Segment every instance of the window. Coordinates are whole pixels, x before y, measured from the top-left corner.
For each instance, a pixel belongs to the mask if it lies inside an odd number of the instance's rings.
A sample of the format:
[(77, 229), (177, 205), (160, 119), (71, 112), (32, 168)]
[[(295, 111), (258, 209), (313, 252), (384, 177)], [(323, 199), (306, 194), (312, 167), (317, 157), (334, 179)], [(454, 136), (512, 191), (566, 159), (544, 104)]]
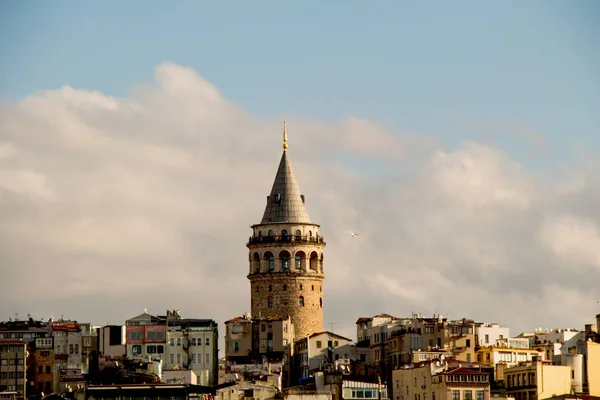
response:
[(157, 354), (163, 354), (164, 352), (164, 346), (162, 345), (157, 345)]
[(476, 393), (476, 400), (484, 400), (484, 390), (477, 390)]
[(269, 267), (269, 271), (273, 271), (274, 269), (274, 257), (275, 256), (271, 255), (268, 257)]
[(132, 353), (135, 355), (141, 354), (142, 350), (142, 346), (140, 345), (133, 345), (132, 348)]
[(135, 332), (135, 331), (130, 333), (130, 338), (133, 340), (139, 340), (143, 338), (142, 336), (142, 332)]
[[(432, 400), (436, 400), (435, 392), (432, 392), (432, 397), (431, 395)], [(482, 398), (481, 400), (483, 400)]]
[(301, 283), (299, 286), (300, 290), (303, 290), (303, 286)]
[(300, 240), (301, 238), (301, 232), (300, 230), (296, 230), (295, 234), (296, 238), (296, 240)]
[(206, 337), (205, 344), (205, 345), (209, 346), (210, 344), (210, 337)]
[(170, 364), (174, 364), (174, 354), (170, 354), (169, 356), (169, 360)]
[(296, 269), (301, 269), (301, 257), (298, 255), (296, 255), (295, 258), (295, 265)]
[(300, 306), (304, 306), (304, 298), (305, 297), (301, 296), (299, 298), (299, 304)]
[(458, 390), (452, 390), (452, 400), (460, 400), (460, 391)]
[(192, 338), (192, 346), (195, 346), (196, 344), (196, 338)]
[(50, 356), (50, 352), (48, 351), (41, 351), (40, 353), (41, 357), (48, 357)]
[(43, 366), (39, 366), (38, 369), (38, 373), (41, 374), (43, 373)]
[(320, 305), (321, 309), (323, 306), (322, 298), (319, 299)]
[(210, 353), (206, 353), (205, 356), (205, 363), (208, 363), (206, 364), (210, 363)]
[(272, 297), (268, 297), (267, 302), (268, 308), (272, 308), (273, 306), (273, 301)]
[(160, 331), (148, 331), (146, 335), (147, 339), (164, 339), (165, 335), (165, 333)]
[(74, 354), (79, 354), (79, 344), (74, 344)]
[(322, 348), (322, 342), (320, 341), (316, 341), (316, 347), (318, 348)]
[(170, 346), (174, 346), (175, 345), (174, 338), (170, 338), (169, 340), (169, 344)]
[(154, 345), (148, 345), (147, 348), (147, 353), (151, 354), (155, 354), (157, 353), (156, 348), (156, 346)]
[(177, 346), (181, 346), (181, 338), (179, 337), (177, 338), (176, 339), (176, 344)]
[(464, 390), (463, 393), (463, 400), (473, 400), (472, 395), (472, 390)]
[(283, 229), (285, 230), (282, 230), (281, 234), (283, 239), (285, 240), (287, 238), (288, 234), (287, 230)]
[(466, 339), (466, 347), (471, 347), (471, 343), (470, 339)]
[(195, 364), (196, 362), (196, 353), (192, 353), (192, 363)]
[(181, 364), (181, 354), (177, 353), (179, 354), (176, 354), (176, 356), (177, 364)]
[(485, 334), (485, 344), (488, 344), (489, 342), (489, 334)]
[(269, 285), (269, 292), (272, 292), (272, 285)]
[(74, 348), (73, 344), (69, 344), (69, 354), (73, 354), (74, 352)]
[(239, 350), (239, 342), (235, 341), (233, 343), (233, 350), (234, 352), (238, 352)]
[(272, 324), (268, 324), (267, 328), (267, 332), (270, 333), (274, 332), (273, 331), (273, 326)]
[(287, 285), (285, 284), (283, 284), (282, 290), (285, 291), (287, 291)]
[(89, 337), (84, 337), (83, 340), (83, 345), (87, 347), (89, 347), (91, 344), (91, 338)]
[(284, 256), (281, 259), (281, 265), (282, 269), (287, 269), (288, 267), (288, 257)]
[(51, 373), (51, 366), (47, 365), (46, 368), (46, 373)]
[(263, 323), (261, 326), (261, 331), (264, 332), (266, 331), (266, 324)]
[(283, 346), (286, 346), (288, 343), (287, 339), (283, 339)]
[(273, 236), (273, 231), (271, 230), (268, 231), (268, 236), (271, 237)]

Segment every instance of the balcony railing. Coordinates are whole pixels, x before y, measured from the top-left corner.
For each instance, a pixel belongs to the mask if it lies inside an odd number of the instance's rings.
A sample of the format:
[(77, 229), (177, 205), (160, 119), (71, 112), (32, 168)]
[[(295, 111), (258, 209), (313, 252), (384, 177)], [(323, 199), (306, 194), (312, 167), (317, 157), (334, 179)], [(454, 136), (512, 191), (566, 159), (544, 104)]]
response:
[(322, 236), (317, 236), (283, 235), (277, 235), (273, 236), (253, 236), (249, 238), (248, 244), (274, 243), (283, 242), (291, 242), (317, 244), (321, 244), (325, 245), (326, 243)]

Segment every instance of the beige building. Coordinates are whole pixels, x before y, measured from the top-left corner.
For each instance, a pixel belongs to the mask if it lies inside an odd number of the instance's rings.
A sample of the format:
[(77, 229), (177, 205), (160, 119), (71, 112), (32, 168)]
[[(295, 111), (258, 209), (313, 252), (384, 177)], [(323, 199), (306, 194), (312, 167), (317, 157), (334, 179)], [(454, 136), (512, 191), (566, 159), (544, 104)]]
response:
[(505, 347), (501, 345), (481, 347), (477, 350), (476, 361), (483, 366), (494, 367), (495, 377), (495, 381), (504, 381), (504, 372), (506, 368), (518, 366), (520, 363), (531, 362), (535, 359), (543, 360), (545, 356), (545, 352), (541, 349), (517, 348)]
[[(600, 343), (596, 343), (587, 341), (586, 344), (587, 349), (586, 353), (587, 389), (588, 394), (592, 396), (600, 396)], [(597, 317), (600, 325), (600, 313)]]
[(294, 326), (294, 337), (303, 337), (323, 330), (323, 281), (325, 277), (323, 265), (325, 241), (319, 233), (319, 225), (312, 222), (305, 207), (306, 197), (301, 193), (291, 166), (287, 151), (287, 135), (284, 124), (284, 136), (283, 153), (261, 222), (252, 226), (252, 234), (247, 244), (249, 251), (249, 272), (248, 276), (251, 286), (251, 313), (254, 318), (290, 317)]
[(490, 400), (490, 386), (488, 374), (475, 369), (459, 367), (458, 364), (450, 364), (442, 362), (418, 364), (412, 368), (402, 368), (393, 370), (391, 384), (393, 400)]
[(571, 368), (568, 366), (556, 365), (552, 365), (546, 362), (534, 360), (535, 361), (519, 366), (508, 368), (504, 371), (505, 385), (507, 394), (513, 396), (517, 400), (540, 400), (571, 393)]
[(17, 398), (25, 398), (26, 392), (27, 345), (23, 340), (0, 340), (0, 391), (13, 392), (17, 392)]
[(190, 370), (194, 372), (193, 376), (198, 385), (211, 386), (217, 383), (218, 377), (218, 325), (213, 319), (196, 319), (182, 318), (177, 310), (167, 310), (166, 352), (163, 364), (163, 371), (175, 371)]

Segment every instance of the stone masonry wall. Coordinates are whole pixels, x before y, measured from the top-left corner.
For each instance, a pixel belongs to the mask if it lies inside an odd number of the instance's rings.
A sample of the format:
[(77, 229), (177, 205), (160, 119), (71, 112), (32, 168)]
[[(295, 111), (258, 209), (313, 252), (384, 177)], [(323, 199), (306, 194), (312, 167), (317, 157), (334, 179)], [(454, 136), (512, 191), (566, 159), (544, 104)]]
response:
[[(323, 275), (306, 276), (288, 271), (273, 273), (264, 273), (249, 275), (251, 283), (251, 313), (253, 317), (269, 317), (276, 316), (285, 317), (289, 315), (293, 323), (295, 340), (323, 330)], [(269, 307), (269, 299), (271, 299), (271, 307)]]

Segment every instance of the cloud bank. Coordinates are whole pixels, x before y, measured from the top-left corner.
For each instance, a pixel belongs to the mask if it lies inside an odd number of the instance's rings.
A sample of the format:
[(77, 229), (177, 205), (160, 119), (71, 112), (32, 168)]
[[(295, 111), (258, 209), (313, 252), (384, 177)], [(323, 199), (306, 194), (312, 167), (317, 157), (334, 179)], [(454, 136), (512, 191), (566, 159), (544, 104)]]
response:
[[(167, 63), (157, 66), (154, 81), (133, 89), (129, 98), (112, 98), (101, 93), (68, 87), (33, 94), (15, 104), (4, 104), (0, 110), (0, 316), (5, 320), (16, 312), (46, 318), (52, 315), (98, 323), (120, 323), (147, 308), (155, 314), (176, 307), (187, 317), (214, 318), (220, 323), (250, 309), (246, 242), (252, 225), (260, 221), (281, 153), (282, 117), (271, 120), (257, 118), (223, 98), (217, 89), (189, 68)], [(434, 137), (392, 131), (354, 115), (337, 124), (286, 115), (292, 164), (312, 218), (326, 238), (324, 300), (326, 329), (335, 322), (335, 330), (353, 338), (356, 318), (385, 312), (400, 316), (440, 312), (452, 318), (466, 317), (509, 324), (514, 334), (537, 326), (582, 328), (598, 311), (600, 296), (600, 168), (593, 160), (542, 172), (529, 170), (500, 149), (484, 143), (468, 142), (447, 149)], [(354, 239), (346, 232), (351, 229), (361, 233)]]

